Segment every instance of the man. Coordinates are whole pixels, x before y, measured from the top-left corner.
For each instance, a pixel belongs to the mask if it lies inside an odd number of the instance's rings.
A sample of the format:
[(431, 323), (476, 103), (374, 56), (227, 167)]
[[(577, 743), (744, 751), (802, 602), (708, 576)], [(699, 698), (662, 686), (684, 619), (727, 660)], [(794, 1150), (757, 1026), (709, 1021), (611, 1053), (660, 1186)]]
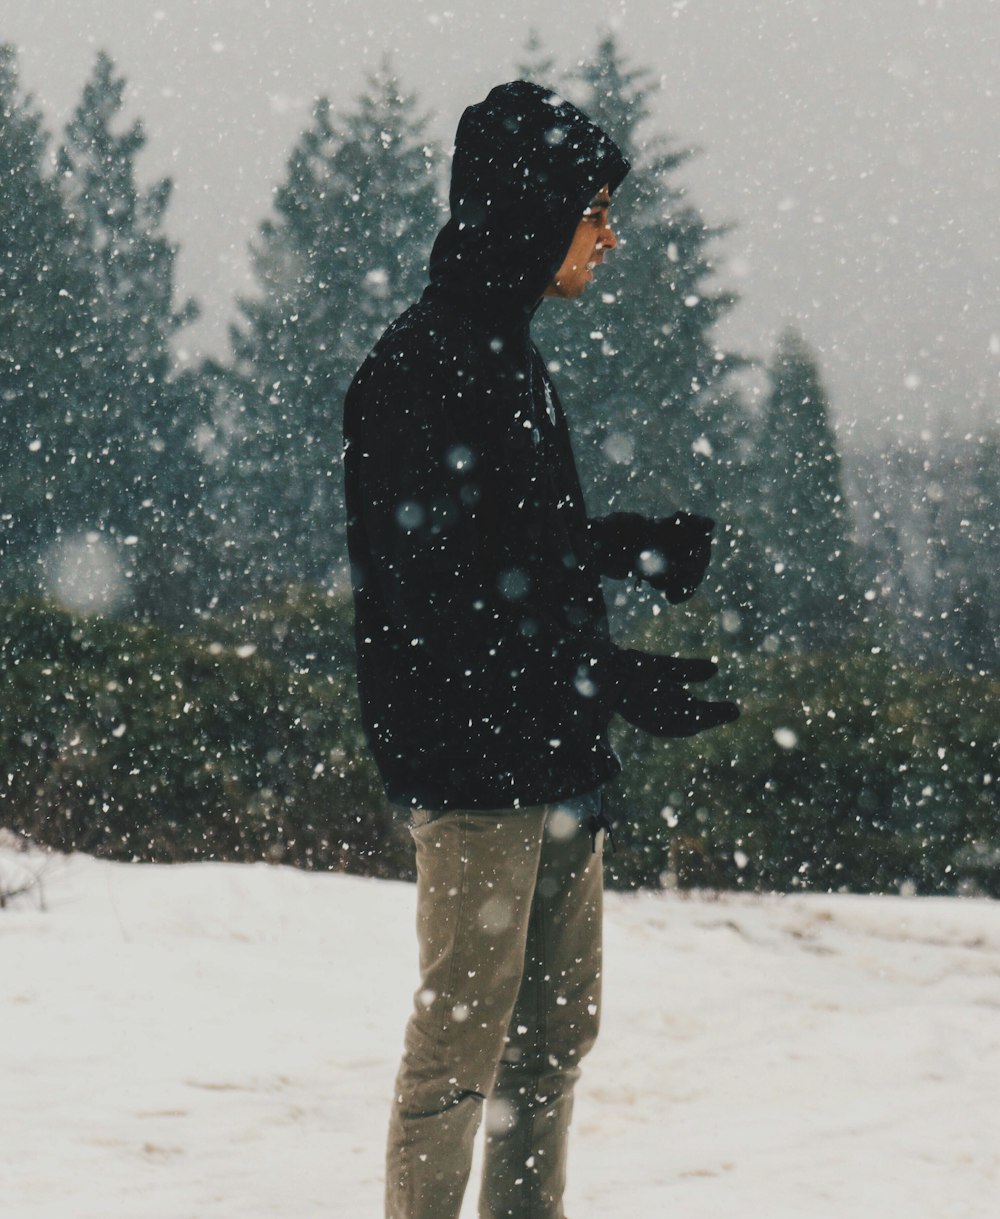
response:
[(611, 642), (599, 577), (644, 576), (676, 602), (692, 595), (708, 563), (712, 521), (683, 513), (657, 521), (626, 513), (588, 521), (559, 399), (528, 329), (542, 297), (578, 298), (615, 242), (607, 209), (630, 167), (615, 144), (580, 111), (545, 88), (513, 81), (465, 111), (457, 131), (450, 192), (451, 218), (435, 240), (425, 294), (388, 328), (353, 380), (345, 405), (345, 471), (363, 723), (390, 800), (408, 809), (417, 855), (421, 983), (407, 1030), (390, 1126), (386, 1190), (387, 1219), (455, 1219), (459, 1214), (485, 1099), (487, 1144), (480, 1202), (481, 1219), (560, 1219), (573, 1085), (597, 1032), (600, 999), (602, 787), (621, 770), (606, 731), (613, 712), (660, 736), (687, 735), (736, 718), (735, 704), (697, 700), (683, 685), (713, 675), (716, 665), (617, 649)]

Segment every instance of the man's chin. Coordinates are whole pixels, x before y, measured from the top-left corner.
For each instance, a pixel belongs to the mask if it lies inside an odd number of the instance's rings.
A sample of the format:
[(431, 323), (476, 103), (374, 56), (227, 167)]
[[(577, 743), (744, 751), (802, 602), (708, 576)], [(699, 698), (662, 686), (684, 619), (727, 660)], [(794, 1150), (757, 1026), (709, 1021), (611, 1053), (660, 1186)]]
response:
[(570, 285), (551, 286), (543, 295), (543, 298), (556, 299), (576, 300), (584, 294), (588, 280)]

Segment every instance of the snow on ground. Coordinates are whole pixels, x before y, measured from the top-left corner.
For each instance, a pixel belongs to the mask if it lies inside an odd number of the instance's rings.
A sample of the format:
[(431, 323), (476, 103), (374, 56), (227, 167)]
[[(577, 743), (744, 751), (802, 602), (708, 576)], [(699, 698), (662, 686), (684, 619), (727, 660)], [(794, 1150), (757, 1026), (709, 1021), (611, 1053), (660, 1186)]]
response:
[[(32, 892), (0, 911), (0, 1211), (4, 1219), (356, 1219), (381, 1215), (382, 1146), (390, 1089), (416, 974), (411, 886), (258, 865), (129, 866), (74, 857), (49, 861), (43, 911)], [(838, 897), (671, 896), (608, 895), (605, 1025), (579, 1087), (567, 1210), (574, 1219), (718, 1219), (996, 1219), (1000, 1210), (1000, 904), (980, 900)], [(10, 884), (26, 858), (0, 850), (0, 882)]]

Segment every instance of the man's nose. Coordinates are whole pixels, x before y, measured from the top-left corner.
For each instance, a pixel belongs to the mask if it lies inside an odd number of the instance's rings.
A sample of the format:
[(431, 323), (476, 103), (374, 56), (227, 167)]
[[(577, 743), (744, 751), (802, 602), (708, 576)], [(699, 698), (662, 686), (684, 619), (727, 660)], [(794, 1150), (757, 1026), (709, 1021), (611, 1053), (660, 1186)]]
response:
[(599, 234), (598, 240), (598, 244), (601, 249), (608, 250), (612, 250), (616, 248), (618, 243), (614, 232), (610, 226), (606, 224)]

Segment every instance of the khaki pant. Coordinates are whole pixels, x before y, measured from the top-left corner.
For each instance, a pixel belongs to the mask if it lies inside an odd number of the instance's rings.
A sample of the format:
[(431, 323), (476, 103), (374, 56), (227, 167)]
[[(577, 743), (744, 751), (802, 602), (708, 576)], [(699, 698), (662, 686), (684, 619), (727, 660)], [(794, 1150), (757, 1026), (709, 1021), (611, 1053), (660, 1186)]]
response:
[(493, 813), (450, 812), (434, 818), (417, 812), (411, 827), (418, 857), (417, 913), (421, 982), (406, 1030), (404, 1054), (397, 1080), (388, 1141), (386, 1219), (458, 1219), (470, 1170), (473, 1143), (485, 1105), (486, 1141), (479, 1219), (564, 1219), (562, 1204), (573, 1090), (581, 1060), (595, 1041), (599, 1023), (602, 901), (601, 844), (594, 854), (588, 820), (601, 806), (597, 792), (560, 804)]

